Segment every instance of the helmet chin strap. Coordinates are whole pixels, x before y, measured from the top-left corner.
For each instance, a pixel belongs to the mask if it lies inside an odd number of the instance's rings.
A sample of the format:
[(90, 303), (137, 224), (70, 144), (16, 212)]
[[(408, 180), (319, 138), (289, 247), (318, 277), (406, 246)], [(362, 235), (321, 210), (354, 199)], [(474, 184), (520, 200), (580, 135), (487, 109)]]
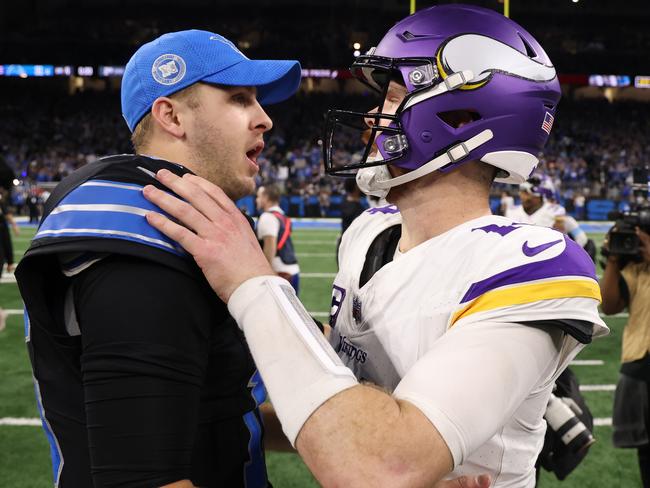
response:
[(472, 151), (493, 138), (493, 131), (486, 129), (473, 137), (452, 147), (443, 154), (431, 160), (420, 167), (405, 174), (393, 178), (386, 165), (377, 166), (359, 169), (356, 175), (356, 180), (359, 187), (365, 194), (381, 198), (385, 198), (391, 188), (412, 181), (435, 171), (448, 164), (457, 162), (463, 159)]

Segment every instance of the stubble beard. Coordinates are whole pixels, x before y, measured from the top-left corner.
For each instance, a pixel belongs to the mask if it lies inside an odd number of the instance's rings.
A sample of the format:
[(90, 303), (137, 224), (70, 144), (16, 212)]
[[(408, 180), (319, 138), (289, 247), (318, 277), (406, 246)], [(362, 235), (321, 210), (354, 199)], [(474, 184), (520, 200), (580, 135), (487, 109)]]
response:
[(253, 193), (255, 189), (255, 183), (254, 178), (247, 178), (238, 173), (242, 170), (241, 165), (246, 164), (232, 143), (217, 129), (213, 127), (207, 127), (200, 131), (192, 151), (193, 160), (197, 163), (196, 173), (200, 176), (220, 187), (229, 198), (234, 201)]

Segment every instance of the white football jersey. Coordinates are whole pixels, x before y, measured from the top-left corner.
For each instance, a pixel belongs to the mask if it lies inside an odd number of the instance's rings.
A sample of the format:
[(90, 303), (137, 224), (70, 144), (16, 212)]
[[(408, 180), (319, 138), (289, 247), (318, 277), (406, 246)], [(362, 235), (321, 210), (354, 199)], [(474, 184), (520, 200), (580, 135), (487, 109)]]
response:
[[(583, 343), (608, 332), (597, 311), (600, 295), (593, 264), (587, 254), (572, 241), (553, 229), (518, 223), (506, 217), (487, 216), (472, 220), (420, 244), (382, 267), (360, 288), (359, 281), (369, 247), (377, 236), (390, 227), (401, 224), (401, 216), (395, 206), (367, 210), (354, 221), (343, 237), (339, 256), (340, 270), (334, 281), (330, 322), (333, 327), (330, 342), (342, 360), (360, 380), (367, 380), (393, 392), (407, 372), (449, 331), (456, 327), (480, 327), (482, 321), (513, 323), (548, 320), (576, 320), (590, 323)], [(491, 473), (497, 487), (534, 487), (534, 463), (543, 443), (545, 428), (543, 415), (554, 380), (583, 345), (567, 333), (564, 337), (553, 377), (540, 379), (540, 393), (530, 394), (508, 422), (492, 438), (465, 456), (450, 475)], [(431, 374), (446, 374), (437, 370)]]
[(566, 214), (565, 208), (556, 203), (544, 202), (542, 206), (536, 211), (530, 215), (526, 213), (521, 205), (513, 207), (507, 210), (505, 216), (508, 218), (518, 222), (533, 224), (545, 227), (553, 227), (556, 217), (561, 216)]

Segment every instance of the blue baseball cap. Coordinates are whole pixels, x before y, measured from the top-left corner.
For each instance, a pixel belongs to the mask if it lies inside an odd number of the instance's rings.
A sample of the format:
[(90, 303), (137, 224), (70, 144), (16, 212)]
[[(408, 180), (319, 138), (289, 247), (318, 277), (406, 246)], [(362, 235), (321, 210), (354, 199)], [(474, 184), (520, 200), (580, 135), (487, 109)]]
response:
[(251, 86), (257, 88), (259, 102), (264, 105), (280, 102), (288, 98), (296, 92), (299, 86), (301, 75), (301, 68), (299, 62), (294, 60), (250, 60), (230, 41), (219, 34), (200, 30), (187, 30), (165, 34), (139, 48), (127, 63), (121, 84), (121, 101), (123, 117), (132, 132), (142, 118), (150, 111), (154, 101), (161, 96), (168, 96), (197, 82), (201, 82), (233, 86)]

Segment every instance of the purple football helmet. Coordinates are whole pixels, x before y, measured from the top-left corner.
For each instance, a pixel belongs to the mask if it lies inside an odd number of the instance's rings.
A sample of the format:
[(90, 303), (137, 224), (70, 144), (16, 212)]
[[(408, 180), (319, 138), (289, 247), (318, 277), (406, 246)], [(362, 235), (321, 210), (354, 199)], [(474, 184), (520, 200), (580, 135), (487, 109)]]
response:
[[(351, 68), (354, 76), (380, 94), (382, 100), (376, 112), (355, 112), (334, 109), (328, 112), (324, 145), (326, 173), (341, 176), (356, 175), (359, 185), (366, 193), (384, 196), (390, 188), (435, 171), (450, 172), (466, 161), (479, 160), (499, 168), (496, 181), (519, 184), (527, 180), (538, 163), (538, 154), (548, 139), (561, 92), (555, 70), (543, 49), (530, 34), (513, 21), (492, 10), (471, 6), (454, 4), (431, 7), (418, 12), (397, 23), (384, 37), (376, 48), (357, 58)], [(351, 127), (366, 131), (365, 148), (354, 157), (334, 157), (337, 132)], [(382, 113), (383, 104), (391, 79), (405, 85), (407, 94), (395, 114)], [(393, 178), (387, 168), (387, 163), (411, 171)], [(462, 124), (454, 123), (454, 114), (461, 112), (467, 117)]]
[(541, 198), (545, 200), (557, 199), (555, 187), (550, 178), (540, 174), (536, 174), (520, 185), (519, 190)]

